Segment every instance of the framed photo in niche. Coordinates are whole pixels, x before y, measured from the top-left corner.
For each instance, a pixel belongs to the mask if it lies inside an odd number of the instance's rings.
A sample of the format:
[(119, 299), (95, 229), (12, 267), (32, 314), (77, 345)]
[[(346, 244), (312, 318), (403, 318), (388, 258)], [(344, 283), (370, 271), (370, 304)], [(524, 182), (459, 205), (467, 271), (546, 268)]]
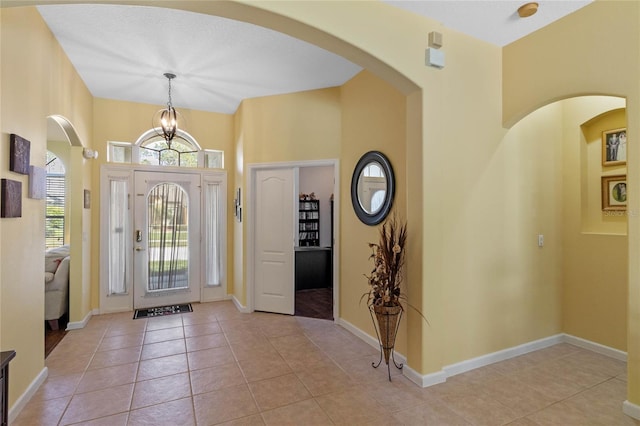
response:
[(602, 190), (602, 211), (621, 210), (626, 210), (627, 206), (627, 198), (626, 175), (617, 175), (613, 176), (601, 176)]
[(618, 128), (620, 129), (607, 130), (602, 133), (602, 166), (622, 165), (626, 164), (627, 152), (627, 128)]
[(27, 140), (15, 134), (10, 134), (10, 163), (9, 167), (11, 171), (25, 175), (29, 174), (30, 156), (30, 141)]
[(5, 218), (14, 218), (21, 217), (22, 203), (21, 204), (22, 188), (22, 182), (6, 179), (0, 179), (0, 217)]

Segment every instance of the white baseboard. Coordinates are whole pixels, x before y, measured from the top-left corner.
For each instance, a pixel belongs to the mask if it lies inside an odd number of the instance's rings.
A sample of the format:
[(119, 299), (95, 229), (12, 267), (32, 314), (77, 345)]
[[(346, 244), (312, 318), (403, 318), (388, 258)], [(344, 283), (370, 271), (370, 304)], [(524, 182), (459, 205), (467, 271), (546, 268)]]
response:
[(627, 362), (627, 353), (623, 351), (616, 349), (597, 343), (593, 342), (574, 336), (566, 334), (563, 334), (563, 341), (572, 345), (584, 348), (603, 355), (622, 361)]
[[(334, 321), (339, 325), (346, 329), (350, 332), (355, 335), (369, 345), (378, 350), (380, 349), (380, 345), (377, 339), (371, 336), (358, 328), (352, 324), (345, 320), (340, 318)], [(394, 351), (394, 356), (397, 362), (401, 363), (406, 365), (406, 356), (401, 353)]]
[[(428, 387), (436, 384), (445, 382), (447, 376), (443, 371), (422, 375), (411, 368), (407, 364), (406, 356), (398, 352), (394, 352), (394, 357), (398, 363), (404, 363), (402, 371), (404, 376), (419, 386), (424, 387)], [(369, 335), (344, 319), (336, 319), (335, 323), (341, 326), (377, 350), (380, 350), (380, 345), (377, 339)]]
[(623, 402), (623, 413), (635, 419), (640, 420), (640, 405), (637, 405), (632, 403), (627, 400)]
[[(346, 320), (340, 318), (335, 320), (335, 323), (341, 326), (346, 329), (357, 337), (363, 341), (376, 349), (380, 349), (380, 345), (377, 339), (366, 333)], [(406, 358), (399, 354), (399, 357), (403, 358), (403, 363)]]
[(443, 367), (447, 377), (449, 377), (498, 362), (502, 361), (563, 342), (563, 335), (556, 335), (530, 342), (488, 354)]
[(407, 365), (405, 364), (403, 367), (403, 375), (414, 383), (423, 388), (429, 387), (437, 384), (446, 382), (447, 378), (446, 372), (442, 370), (438, 372), (423, 375), (417, 372)]
[(84, 328), (89, 321), (92, 316), (99, 313), (98, 309), (90, 311), (89, 311), (82, 321), (76, 322), (69, 322), (66, 329), (67, 331), (71, 330), (80, 329)]
[[(628, 356), (625, 352), (567, 334), (562, 333), (551, 336), (481, 356), (443, 367), (441, 371), (425, 374), (420, 374), (407, 365), (405, 356), (396, 352), (399, 362), (404, 363), (403, 374), (411, 381), (422, 387), (426, 387), (445, 382), (450, 377), (482, 367), (552, 346), (559, 343), (567, 343), (593, 351), (625, 362)], [(340, 325), (360, 339), (378, 350), (379, 346), (377, 339), (366, 333), (344, 319), (336, 319), (336, 324)], [(633, 412), (639, 407), (629, 403), (632, 408), (627, 408)]]
[(242, 305), (239, 301), (235, 296), (236, 295), (231, 295), (231, 299), (238, 310), (243, 313), (249, 313), (251, 312), (246, 306)]
[(9, 409), (8, 416), (8, 423), (10, 424), (14, 422), (17, 417), (31, 399), (48, 376), (48, 368), (45, 366), (32, 382), (30, 384), (23, 394), (17, 399), (13, 406)]

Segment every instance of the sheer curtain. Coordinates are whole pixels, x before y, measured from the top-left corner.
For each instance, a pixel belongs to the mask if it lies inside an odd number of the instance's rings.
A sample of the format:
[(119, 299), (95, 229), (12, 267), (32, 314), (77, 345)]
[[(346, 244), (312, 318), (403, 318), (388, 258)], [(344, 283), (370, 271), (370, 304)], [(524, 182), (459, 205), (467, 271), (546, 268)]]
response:
[(220, 207), (220, 183), (205, 182), (204, 205), (204, 222), (203, 220), (205, 239), (205, 263), (206, 285), (211, 286), (221, 286), (221, 267), (219, 211)]
[(189, 250), (188, 229), (188, 194), (179, 186), (172, 183), (162, 183), (153, 188), (148, 197), (148, 251), (149, 255), (148, 272), (148, 291), (182, 288), (188, 287)]
[(110, 187), (109, 235), (109, 295), (124, 294), (128, 292), (128, 284), (127, 279), (129, 267), (127, 259), (127, 236), (130, 235), (127, 228), (128, 220), (128, 182), (125, 180), (110, 180)]

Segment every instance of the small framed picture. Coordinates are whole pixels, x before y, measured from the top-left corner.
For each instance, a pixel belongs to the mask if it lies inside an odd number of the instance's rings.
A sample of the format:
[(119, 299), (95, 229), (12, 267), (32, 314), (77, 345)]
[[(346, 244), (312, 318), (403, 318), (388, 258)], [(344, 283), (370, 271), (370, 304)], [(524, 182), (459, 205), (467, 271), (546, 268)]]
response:
[(8, 179), (1, 179), (0, 186), (0, 217), (5, 218), (17, 218), (21, 217), (22, 207), (22, 182)]
[(618, 128), (620, 129), (607, 130), (602, 133), (602, 166), (622, 165), (626, 164), (627, 148), (627, 128)]
[(618, 175), (614, 176), (604, 176), (601, 178), (602, 186), (602, 211), (621, 210), (626, 210), (627, 202), (626, 175)]
[(10, 171), (26, 175), (29, 175), (30, 155), (30, 141), (27, 140), (15, 134), (10, 134)]
[(30, 164), (29, 173), (29, 178), (28, 197), (34, 199), (46, 199), (46, 170), (47, 169), (31, 165)]

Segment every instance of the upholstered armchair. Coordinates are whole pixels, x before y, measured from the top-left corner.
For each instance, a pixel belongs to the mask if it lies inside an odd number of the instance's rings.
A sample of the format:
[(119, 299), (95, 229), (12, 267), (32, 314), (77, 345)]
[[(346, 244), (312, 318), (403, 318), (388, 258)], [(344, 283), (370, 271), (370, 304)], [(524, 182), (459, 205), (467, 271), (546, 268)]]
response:
[(45, 254), (45, 319), (53, 330), (57, 330), (59, 327), (58, 321), (68, 310), (69, 273), (70, 259), (70, 247), (67, 245), (47, 250)]

